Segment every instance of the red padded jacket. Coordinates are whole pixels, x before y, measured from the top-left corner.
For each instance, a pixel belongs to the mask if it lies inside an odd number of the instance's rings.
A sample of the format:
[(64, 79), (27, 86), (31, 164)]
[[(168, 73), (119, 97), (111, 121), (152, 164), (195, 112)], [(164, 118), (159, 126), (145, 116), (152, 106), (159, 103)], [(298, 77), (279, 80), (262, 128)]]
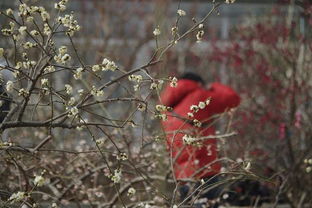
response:
[[(162, 121), (162, 125), (166, 134), (167, 142), (167, 146), (173, 160), (174, 172), (176, 179), (195, 178), (205, 178), (219, 173), (221, 166), (219, 162), (215, 161), (217, 158), (217, 143), (216, 139), (209, 139), (204, 141), (201, 146), (188, 145), (184, 145), (182, 138), (186, 134), (198, 137), (199, 136), (215, 135), (215, 128), (208, 124), (212, 122), (211, 116), (224, 112), (228, 109), (238, 106), (240, 102), (240, 98), (236, 92), (229, 87), (226, 86), (219, 83), (213, 83), (208, 90), (203, 88), (200, 83), (190, 80), (180, 79), (176, 88), (167, 86), (161, 96), (161, 101), (163, 105), (172, 107), (174, 113), (170, 112), (167, 113), (168, 118), (166, 121)], [(201, 101), (205, 102), (210, 97), (210, 101), (209, 105), (195, 113), (193, 118), (207, 124), (199, 128), (182, 119), (176, 116), (187, 118), (187, 113), (191, 112), (190, 107), (192, 105), (197, 105)]]

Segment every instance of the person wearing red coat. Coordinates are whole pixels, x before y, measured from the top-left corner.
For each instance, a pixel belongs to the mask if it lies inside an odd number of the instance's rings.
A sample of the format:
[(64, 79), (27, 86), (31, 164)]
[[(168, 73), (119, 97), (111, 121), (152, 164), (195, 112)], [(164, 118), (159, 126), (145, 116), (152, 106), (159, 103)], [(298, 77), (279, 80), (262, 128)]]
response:
[(201, 138), (208, 136), (215, 135), (215, 128), (212, 123), (214, 115), (222, 113), (238, 106), (240, 102), (240, 97), (234, 90), (227, 86), (216, 82), (211, 84), (209, 88), (205, 89), (205, 84), (201, 77), (193, 73), (186, 73), (177, 81), (177, 87), (167, 86), (161, 94), (161, 102), (164, 105), (173, 109), (167, 112), (167, 120), (161, 122), (165, 133), (166, 131), (167, 146), (173, 161), (174, 174), (176, 179), (187, 179), (191, 178), (199, 179), (210, 178), (220, 172), (221, 164), (217, 161), (218, 157), (217, 152), (217, 143), (216, 139), (204, 139), (199, 142), (192, 143), (193, 138)]

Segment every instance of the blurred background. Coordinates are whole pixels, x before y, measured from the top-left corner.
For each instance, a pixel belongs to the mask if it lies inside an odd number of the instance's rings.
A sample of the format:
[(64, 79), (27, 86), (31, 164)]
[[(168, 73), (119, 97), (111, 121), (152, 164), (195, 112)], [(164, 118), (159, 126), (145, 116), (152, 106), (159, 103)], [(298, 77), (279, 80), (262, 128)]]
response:
[[(153, 66), (150, 72), (153, 77), (162, 78), (169, 76), (178, 76), (189, 71), (198, 73), (208, 82), (220, 81), (231, 86), (238, 91), (242, 99), (242, 104), (231, 117), (233, 127), (238, 133), (237, 137), (224, 141), (220, 141), (220, 153), (235, 160), (243, 159), (252, 161), (252, 170), (264, 177), (277, 177), (281, 185), (286, 181), (282, 188), (285, 200), (296, 206), (305, 203), (311, 203), (312, 184), (311, 165), (308, 161), (312, 156), (312, 130), (311, 126), (312, 110), (311, 101), (312, 73), (311, 64), (312, 60), (311, 25), (312, 2), (308, 0), (249, 0), (238, 0), (233, 4), (223, 4), (204, 24), (205, 33), (202, 42), (196, 43), (196, 34), (192, 33), (182, 40), (166, 53), (161, 63)], [(164, 45), (172, 38), (171, 29), (177, 18), (176, 11), (178, 7), (186, 11), (186, 16), (182, 17), (178, 26), (180, 34), (185, 32), (194, 21), (199, 20), (212, 8), (211, 1), (198, 0), (190, 1), (185, 0), (177, 1), (157, 0), (153, 1), (133, 0), (70, 0), (68, 10), (73, 10), (82, 30), (73, 38), (82, 57), (86, 64), (99, 63), (103, 57), (109, 57), (126, 71), (146, 64), (151, 58), (155, 50), (154, 28), (159, 26), (161, 33), (158, 40), (159, 45)], [(19, 1), (1, 0), (0, 5), (2, 10), (16, 5)], [(65, 73), (56, 80), (61, 84), (70, 82), (71, 77), (69, 73)], [(157, 135), (159, 132), (149, 124), (143, 127), (148, 135)], [(60, 45), (69, 45), (68, 39), (61, 36), (55, 42)], [(108, 110), (113, 115), (119, 113), (120, 109), (115, 106), (109, 106)], [(113, 98), (123, 92), (119, 87), (111, 92)], [(0, 38), (0, 47), (9, 45), (6, 39)], [(219, 131), (224, 131), (224, 122), (219, 124)], [(113, 74), (107, 73), (104, 81), (109, 80)], [(152, 99), (157, 102), (158, 96), (153, 94)], [(5, 20), (1, 17), (0, 24), (5, 24)], [(142, 134), (140, 130), (131, 134)], [(92, 76), (88, 79), (92, 83)]]

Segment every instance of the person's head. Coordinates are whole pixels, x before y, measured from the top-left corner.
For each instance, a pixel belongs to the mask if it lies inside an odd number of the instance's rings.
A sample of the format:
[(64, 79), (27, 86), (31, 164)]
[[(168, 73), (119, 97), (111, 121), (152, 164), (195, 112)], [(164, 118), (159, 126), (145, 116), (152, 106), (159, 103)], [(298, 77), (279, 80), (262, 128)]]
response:
[(182, 74), (183, 75), (179, 78), (181, 79), (185, 79), (195, 81), (202, 84), (204, 86), (205, 86), (205, 82), (201, 77), (201, 76), (195, 73), (191, 72), (189, 72)]

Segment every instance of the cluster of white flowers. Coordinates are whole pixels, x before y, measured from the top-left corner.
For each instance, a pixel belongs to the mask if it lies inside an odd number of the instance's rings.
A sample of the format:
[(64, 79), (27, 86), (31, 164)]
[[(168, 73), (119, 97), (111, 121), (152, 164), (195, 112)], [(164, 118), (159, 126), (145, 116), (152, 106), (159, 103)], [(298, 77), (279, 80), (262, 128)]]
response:
[(39, 46), (38, 45), (37, 43), (33, 43), (28, 41), (24, 43), (23, 44), (24, 49), (29, 49), (35, 47)]
[(22, 88), (21, 88), (18, 93), (19, 96), (27, 97), (29, 94), (29, 93), (26, 89)]
[(305, 159), (304, 162), (307, 166), (306, 169), (306, 173), (310, 173), (312, 170), (312, 165), (311, 167), (312, 163), (312, 159)]
[(92, 71), (96, 72), (101, 70), (101, 69), (100, 65), (93, 65), (92, 67)]
[(152, 82), (150, 86), (150, 89), (153, 90), (160, 90), (162, 86), (164, 81), (162, 80), (156, 80)]
[(53, 66), (49, 66), (45, 67), (44, 71), (47, 73), (54, 72), (55, 71), (55, 67)]
[(165, 114), (155, 114), (155, 118), (159, 119), (163, 121), (166, 121), (168, 118), (169, 117)]
[(65, 90), (68, 95), (72, 94), (73, 90), (73, 87), (71, 85), (67, 84), (65, 84)]
[(9, 16), (13, 15), (13, 10), (10, 8), (9, 8), (6, 10), (6, 14)]
[(189, 135), (184, 135), (182, 138), (184, 144), (189, 145), (193, 145), (196, 141), (197, 139), (196, 138)]
[(102, 62), (102, 71), (106, 71), (108, 70), (115, 71), (117, 68), (117, 64), (116, 66), (115, 62), (108, 60), (110, 59), (104, 58)]
[(135, 189), (132, 187), (130, 187), (127, 192), (127, 196), (131, 197), (132, 196), (136, 193), (136, 189)]
[(228, 4), (234, 3), (236, 0), (225, 0), (225, 3)]
[(69, 110), (68, 117), (75, 117), (79, 112), (78, 108), (75, 106), (73, 108), (72, 106)]
[(67, 0), (62, 0), (59, 2), (54, 4), (55, 9), (57, 9), (61, 11), (65, 11), (66, 9), (66, 3), (69, 1)]
[(193, 125), (197, 127), (201, 127), (202, 125), (202, 124), (199, 120), (195, 119), (193, 121)]
[(70, 55), (68, 54), (67, 53), (67, 47), (65, 46), (61, 46), (58, 50), (59, 53), (57, 53), (59, 54), (54, 56), (54, 60), (58, 63), (60, 63), (64, 64), (71, 59)]
[(9, 36), (13, 34), (15, 24), (12, 22), (8, 23), (10, 24), (10, 28), (3, 28), (1, 31), (4, 36)]
[(29, 69), (35, 66), (37, 63), (36, 61), (32, 61), (28, 60), (29, 61), (22, 62), (22, 64), (25, 69)]
[(20, 191), (16, 193), (13, 193), (10, 197), (8, 201), (10, 201), (12, 203), (24, 200), (26, 197), (27, 196), (25, 192), (20, 192)]
[(46, 181), (44, 177), (42, 175), (36, 176), (35, 174), (34, 185), (38, 187), (39, 187), (44, 185)]
[(140, 75), (136, 75), (132, 74), (133, 75), (128, 76), (128, 79), (131, 81), (139, 83), (138, 84), (134, 85), (134, 91), (138, 91), (139, 87), (139, 84), (143, 79), (144, 78)]
[(82, 78), (82, 76), (83, 68), (79, 67), (80, 68), (77, 68), (74, 74), (74, 78), (77, 80)]
[(47, 23), (44, 24), (43, 33), (48, 36), (52, 33), (52, 31), (50, 27)]
[(75, 97), (72, 97), (68, 100), (67, 105), (69, 106), (73, 106), (74, 105), (76, 101)]
[(173, 36), (177, 34), (178, 30), (178, 28), (179, 27), (175, 26), (171, 28), (171, 32)]
[(110, 174), (109, 177), (114, 183), (119, 183), (121, 179), (122, 174), (120, 169), (115, 169), (114, 172), (114, 174)]
[(178, 11), (177, 9), (177, 14), (180, 16), (185, 16), (186, 14), (186, 12), (184, 10), (180, 9)]
[(204, 34), (204, 31), (203, 30), (199, 30), (196, 35), (197, 42), (201, 42)]
[(8, 81), (6, 84), (6, 88), (7, 92), (12, 92), (14, 88), (14, 83), (12, 81)]
[(177, 87), (178, 83), (177, 84), (178, 79), (175, 77), (169, 77), (170, 81), (170, 86), (173, 87)]
[(154, 36), (158, 36), (162, 33), (161, 32), (159, 28), (159, 26), (155, 28), (153, 32)]
[(48, 79), (44, 78), (42, 80), (41, 78), (41, 83), (42, 87), (48, 86), (49, 82)]
[(33, 36), (36, 36), (40, 34), (37, 30), (33, 30), (29, 33)]
[(195, 116), (194, 115), (192, 112), (188, 112), (187, 115), (190, 119), (191, 118)]
[(104, 91), (96, 88), (95, 86), (92, 86), (91, 93), (90, 91), (91, 95), (92, 95), (96, 97), (98, 99), (104, 96)]
[(33, 19), (32, 15), (36, 12), (39, 13), (43, 21), (46, 22), (50, 19), (50, 15), (49, 14), (45, 9), (46, 8), (39, 6), (41, 7), (35, 6), (30, 6), (30, 7), (24, 3), (19, 5), (19, 10), (18, 15), (21, 17), (26, 17), (26, 21), (29, 22), (33, 20)]
[(199, 111), (199, 107), (196, 105), (191, 105), (190, 108), (190, 110), (194, 112), (198, 112)]
[(26, 26), (20, 26), (18, 30), (20, 34), (20, 35), (24, 36), (26, 34), (27, 28)]
[[(210, 98), (205, 101), (206, 102), (201, 101), (197, 104), (199, 105), (192, 105), (190, 106), (190, 110), (194, 113), (198, 112), (200, 109), (204, 109), (208, 104), (209, 106), (210, 100)], [(191, 116), (189, 117), (194, 117), (190, 115), (192, 115), (192, 113), (187, 115)]]
[(80, 26), (78, 24), (77, 20), (75, 20), (73, 14), (68, 15), (67, 13), (64, 17), (59, 17), (58, 20), (63, 26), (67, 28), (67, 32), (66, 32), (69, 36), (73, 36), (75, 32), (80, 30)]
[(155, 106), (156, 110), (160, 112), (164, 112), (172, 109), (170, 108), (172, 107), (166, 107), (168, 106), (158, 104), (158, 105)]
[(104, 139), (106, 138), (102, 137), (96, 140), (96, 144), (100, 147), (104, 144), (106, 140)]
[(117, 160), (121, 160), (124, 161), (128, 159), (128, 157), (126, 153), (122, 152), (118, 154), (117, 154), (116, 158)]
[(131, 81), (133, 81), (139, 83), (143, 80), (143, 77), (140, 75), (135, 75), (133, 74), (131, 75), (127, 78)]

